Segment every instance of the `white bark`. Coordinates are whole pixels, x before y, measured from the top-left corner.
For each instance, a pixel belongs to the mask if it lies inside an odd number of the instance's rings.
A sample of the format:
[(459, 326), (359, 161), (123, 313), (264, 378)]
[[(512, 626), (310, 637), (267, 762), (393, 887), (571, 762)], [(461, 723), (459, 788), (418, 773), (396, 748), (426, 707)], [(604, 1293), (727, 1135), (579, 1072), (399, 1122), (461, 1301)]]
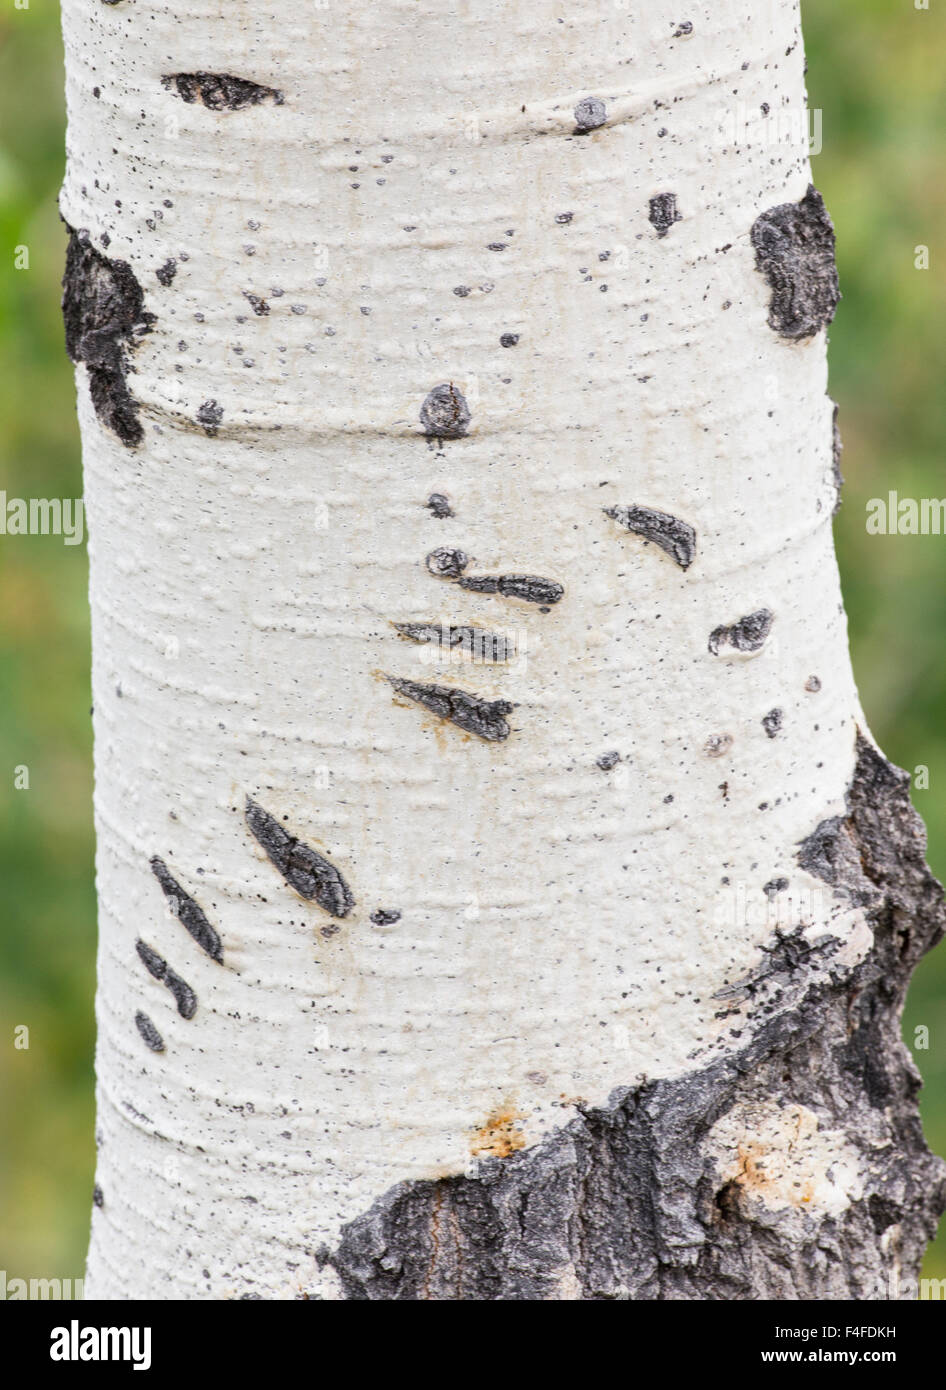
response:
[[(87, 1285), (91, 1297), (339, 1297), (339, 1279), (320, 1253), (394, 1184), (474, 1172), (478, 1156), (530, 1149), (620, 1087), (693, 1073), (742, 1048), (758, 1023), (721, 1005), (719, 992), (756, 970), (775, 923), (838, 940), (836, 962), (851, 970), (872, 944), (865, 910), (798, 865), (799, 845), (826, 819), (844, 815), (859, 715), (832, 544), (832, 441), (824, 330), (793, 340), (768, 322), (772, 292), (749, 234), (761, 214), (805, 197), (811, 170), (787, 120), (804, 112), (803, 55), (794, 3), (695, 6), (687, 34), (674, 4), (609, 5), (378, 3), (365, 7), (64, 0), (70, 145), (62, 217), (103, 258), (130, 266), (152, 320), (123, 339), (131, 415), (93, 409), (88, 362), (77, 369), (92, 573), (99, 897), (99, 1172)], [(247, 797), (338, 869), (356, 905), (340, 917), (288, 885), (246, 823)], [(807, 1176), (833, 1216), (863, 1195), (865, 1177), (845, 1140), (802, 1107)], [(449, 687), (510, 704), (508, 738), (483, 739), (426, 709), (388, 679)], [(563, 585), (561, 601), (544, 605), (433, 576), (424, 558), (440, 547), (466, 553), (466, 576), (534, 575)], [(396, 623), (472, 626), (513, 640), (515, 659), (491, 664), (403, 636)], [(604, 512), (632, 506), (668, 512), (696, 531), (688, 568)], [(149, 865), (155, 855), (203, 911), (221, 941), (222, 962), (186, 932)], [(420, 409), (442, 383), (463, 395), (471, 417), (462, 438), (426, 438)], [(179, 74), (225, 74), (268, 88), (236, 109), (204, 104)], [(714, 1129), (707, 1164), (728, 1183), (750, 1120), (738, 1109)], [(775, 616), (765, 642), (750, 652), (709, 635), (763, 609)], [(194, 991), (193, 1017), (135, 950), (138, 938)], [(766, 104), (769, 135), (734, 144), (719, 129)], [(778, 1155), (798, 1130), (766, 1109), (759, 1140)], [(153, 1052), (134, 1023), (140, 1011), (164, 1044)], [(429, 496), (444, 494), (454, 515), (437, 517)], [(563, 1268), (560, 1297), (578, 1293)]]

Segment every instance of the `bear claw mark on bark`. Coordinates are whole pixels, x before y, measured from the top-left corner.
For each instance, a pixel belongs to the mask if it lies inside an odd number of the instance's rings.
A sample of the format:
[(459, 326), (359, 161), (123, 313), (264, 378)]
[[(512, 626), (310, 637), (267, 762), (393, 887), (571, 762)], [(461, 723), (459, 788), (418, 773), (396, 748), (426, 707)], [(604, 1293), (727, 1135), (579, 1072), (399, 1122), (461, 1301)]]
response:
[(681, 569), (686, 570), (694, 560), (696, 551), (696, 534), (694, 528), (679, 518), (661, 511), (636, 505), (620, 506), (603, 509), (607, 516), (622, 525), (629, 531), (655, 544), (671, 557)]
[(144, 1012), (138, 1011), (135, 1015), (135, 1023), (140, 1035), (150, 1050), (157, 1053), (165, 1050), (164, 1040), (152, 1021)]
[(191, 986), (178, 975), (156, 951), (139, 938), (136, 942), (136, 950), (139, 957), (151, 975), (156, 979), (165, 984), (175, 999), (179, 1014), (184, 1018), (190, 1020), (197, 1010), (197, 997)]
[(214, 111), (226, 110), (235, 111), (271, 100), (274, 105), (282, 105), (284, 101), (283, 93), (277, 90), (250, 80), (226, 74), (201, 72), (171, 74), (161, 77), (162, 85), (168, 90), (175, 91), (186, 104), (199, 103)]
[(769, 634), (774, 620), (774, 615), (770, 610), (763, 608), (743, 617), (730, 627), (722, 625), (713, 630), (708, 640), (708, 649), (712, 655), (718, 655), (721, 646), (728, 645), (741, 652), (754, 652), (760, 650)]
[(820, 193), (810, 184), (808, 190), (800, 202), (779, 205), (761, 214), (752, 226), (751, 239), (756, 252), (756, 268), (764, 275), (772, 291), (768, 320), (770, 328), (792, 341), (808, 338), (831, 323), (841, 296), (835, 259), (835, 239), (834, 228)]
[(143, 291), (127, 261), (109, 259), (92, 247), (87, 229), (75, 230), (65, 223), (69, 238), (63, 282), (62, 308), (67, 353), (74, 363), (83, 362), (87, 368), (91, 400), (100, 423), (114, 432), (126, 447), (136, 447), (144, 435), (138, 416), (139, 406), (129, 391), (126, 378), (130, 368), (128, 353), (156, 320), (156, 315), (145, 311)]
[(466, 435), (471, 419), (471, 413), (464, 395), (451, 383), (440, 383), (427, 394), (420, 409), (419, 417), (426, 436), (430, 440), (458, 439)]
[(516, 707), (506, 700), (488, 700), (461, 689), (431, 684), (423, 684), (407, 679), (385, 676), (395, 691), (418, 704), (464, 731), (475, 735), (485, 742), (503, 742), (511, 732), (505, 717)]
[(456, 626), (432, 623), (394, 623), (395, 629), (405, 637), (415, 642), (435, 644), (445, 649), (462, 651), (475, 659), (494, 663), (507, 661), (516, 655), (515, 643), (505, 636), (470, 626)]
[(198, 904), (181, 886), (169, 871), (165, 862), (157, 855), (150, 860), (150, 867), (170, 904), (174, 914), (199, 946), (218, 963), (224, 962), (221, 939)]
[(675, 223), (683, 220), (677, 208), (676, 194), (667, 192), (652, 197), (649, 201), (649, 220), (656, 230), (658, 238), (664, 238)]
[[(343, 1228), (337, 1247), (328, 1257), (349, 1300), (606, 1300), (873, 1299), (886, 1297), (896, 1269), (914, 1278), (946, 1200), (946, 1165), (927, 1150), (915, 1105), (920, 1078), (900, 1038), (900, 1011), (912, 967), (944, 933), (943, 893), (924, 863), (925, 834), (906, 794), (907, 779), (860, 736), (845, 825), (872, 896), (873, 949), (853, 967), (839, 960), (834, 937), (808, 942), (796, 931), (767, 948), (739, 1025), (750, 1038), (739, 1050), (690, 1074), (614, 1091), (605, 1107), (581, 1109), (574, 1121), (526, 1150), (480, 1162), (475, 1175), (401, 1182)], [(711, 1132), (720, 1119), (769, 1102), (776, 1093), (811, 1111), (824, 1131), (839, 1131), (859, 1157), (865, 1190), (839, 1211), (805, 1205), (772, 1212), (752, 1194), (751, 1185), (725, 1179)], [(877, 1222), (901, 1227), (895, 1244), (877, 1240)]]
[(355, 899), (341, 873), (329, 860), (285, 830), (275, 818), (247, 796), (245, 808), (246, 821), (252, 833), (285, 881), (304, 899), (313, 900), (328, 913), (337, 918), (345, 918), (355, 905)]

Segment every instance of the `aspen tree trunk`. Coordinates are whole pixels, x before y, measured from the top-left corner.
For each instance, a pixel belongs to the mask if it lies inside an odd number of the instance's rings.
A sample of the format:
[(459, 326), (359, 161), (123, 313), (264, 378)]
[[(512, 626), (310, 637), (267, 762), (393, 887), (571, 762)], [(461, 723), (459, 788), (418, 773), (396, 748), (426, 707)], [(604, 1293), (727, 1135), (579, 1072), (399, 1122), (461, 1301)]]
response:
[(915, 1273), (946, 1196), (943, 1165), (926, 1151), (914, 1102), (920, 1080), (898, 1036), (902, 997), (915, 960), (941, 936), (944, 914), (906, 782), (870, 741), (851, 674), (831, 529), (840, 477), (825, 341), (837, 298), (833, 230), (807, 165), (803, 47), (794, 0), (594, 3), (570, 11), (541, 0), (379, 0), (369, 5), (64, 0), (70, 152), (60, 208), (70, 234), (63, 309), (77, 376), (90, 533), (99, 898), (98, 1171), (86, 1292), (94, 1298), (669, 1299), (880, 1297)]

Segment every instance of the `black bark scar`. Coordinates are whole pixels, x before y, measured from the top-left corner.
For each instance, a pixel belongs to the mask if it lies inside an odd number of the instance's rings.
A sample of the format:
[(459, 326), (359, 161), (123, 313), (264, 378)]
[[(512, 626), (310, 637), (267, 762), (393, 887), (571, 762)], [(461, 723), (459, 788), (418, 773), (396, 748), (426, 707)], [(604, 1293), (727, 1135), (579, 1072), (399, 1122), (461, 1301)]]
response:
[(555, 605), (564, 596), (564, 587), (558, 582), (537, 576), (512, 574), (497, 576), (461, 576), (458, 581), (459, 587), (474, 592), (499, 595), (509, 598), (515, 598), (542, 606)]
[(649, 201), (649, 220), (654, 227), (659, 238), (665, 237), (676, 222), (681, 221), (682, 217), (677, 208), (675, 193), (666, 192), (652, 197)]
[(395, 623), (395, 629), (411, 641), (434, 644), (450, 650), (460, 650), (475, 659), (491, 662), (504, 662), (510, 660), (516, 653), (515, 643), (504, 636), (470, 626), (455, 626), (431, 623)]
[(754, 652), (761, 649), (771, 629), (775, 615), (769, 610), (763, 608), (743, 617), (730, 626), (720, 626), (713, 630), (708, 640), (708, 649), (714, 655), (718, 654), (721, 646), (730, 645), (740, 652)]
[(661, 511), (636, 505), (621, 507), (604, 508), (605, 514), (645, 540), (653, 542), (672, 558), (681, 569), (686, 570), (695, 558), (696, 548), (696, 534), (694, 528), (679, 518)]
[(135, 1023), (140, 1035), (150, 1050), (154, 1052), (163, 1052), (165, 1048), (164, 1040), (150, 1018), (139, 1010), (135, 1015)]
[(451, 383), (441, 383), (434, 387), (427, 395), (420, 409), (419, 419), (429, 440), (459, 439), (466, 434), (471, 420), (471, 413), (464, 395)]
[(502, 741), (509, 737), (510, 729), (505, 717), (516, 707), (505, 700), (487, 700), (460, 689), (431, 684), (423, 684), (405, 679), (388, 676), (386, 678), (397, 692), (464, 730), (488, 742)]
[(283, 105), (284, 97), (280, 91), (252, 81), (227, 74), (195, 72), (164, 75), (161, 80), (164, 87), (177, 93), (186, 104), (200, 103), (213, 111), (239, 110), (271, 100), (276, 105)]
[(186, 892), (171, 874), (163, 860), (155, 855), (150, 862), (150, 866), (173, 910), (174, 914), (199, 946), (219, 963), (223, 962), (222, 944), (219, 936), (196, 901)]
[(328, 913), (337, 918), (345, 918), (355, 905), (355, 899), (339, 870), (325, 857), (287, 832), (275, 818), (248, 797), (245, 812), (249, 828), (285, 881), (304, 899), (313, 900)]
[(135, 447), (144, 435), (138, 416), (139, 406), (128, 389), (126, 377), (130, 369), (128, 353), (155, 322), (155, 315), (144, 310), (144, 294), (130, 266), (123, 260), (109, 260), (92, 246), (86, 229), (75, 230), (66, 224), (69, 236), (64, 277), (62, 305), (67, 353), (72, 361), (86, 364), (92, 402), (100, 422), (115, 433), (126, 447)]
[(835, 236), (832, 222), (819, 192), (811, 184), (800, 202), (779, 205), (761, 214), (751, 228), (751, 239), (756, 252), (757, 269), (765, 276), (772, 290), (768, 321), (773, 330), (791, 340), (807, 339), (832, 322), (840, 297), (835, 257)]
[(194, 1016), (197, 1006), (197, 997), (193, 990), (167, 963), (161, 956), (142, 940), (138, 939), (136, 943), (137, 954), (151, 975), (156, 979), (165, 984), (175, 999), (179, 1014), (186, 1019), (190, 1019)]

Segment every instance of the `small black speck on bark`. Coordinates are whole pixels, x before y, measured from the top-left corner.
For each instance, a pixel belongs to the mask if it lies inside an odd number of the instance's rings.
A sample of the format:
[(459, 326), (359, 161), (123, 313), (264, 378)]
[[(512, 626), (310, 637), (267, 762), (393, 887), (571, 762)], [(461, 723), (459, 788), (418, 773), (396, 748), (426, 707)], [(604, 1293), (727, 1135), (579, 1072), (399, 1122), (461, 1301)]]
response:
[(711, 654), (717, 655), (722, 647), (728, 645), (741, 652), (754, 652), (761, 649), (771, 629), (775, 615), (769, 610), (763, 608), (743, 617), (730, 626), (720, 626), (713, 630), (708, 641), (708, 648)]
[(811, 184), (800, 202), (779, 205), (761, 214), (751, 228), (751, 239), (756, 252), (757, 269), (764, 275), (772, 291), (768, 319), (772, 329), (791, 341), (809, 338), (831, 323), (841, 296), (835, 259), (835, 237), (834, 228), (820, 193)]
[(435, 518), (440, 519), (447, 519), (455, 515), (447, 496), (440, 493), (431, 493), (425, 504)]
[(253, 309), (254, 313), (258, 316), (267, 316), (270, 312), (270, 307), (267, 301), (263, 298), (255, 294), (244, 290), (243, 294)]
[(574, 109), (575, 133), (584, 134), (596, 129), (605, 124), (607, 120), (607, 110), (605, 102), (597, 96), (587, 96), (578, 101)]
[(199, 408), (196, 416), (197, 422), (203, 426), (208, 436), (214, 437), (223, 418), (223, 409), (215, 400), (211, 399), (204, 402)]
[(517, 345), (520, 338), (520, 334), (510, 333), (503, 333), (500, 338), (500, 345), (505, 348), (511, 348)]
[(419, 704), (436, 715), (487, 742), (503, 741), (510, 735), (510, 729), (505, 717), (512, 712), (515, 706), (505, 700), (489, 700), (460, 689), (431, 684), (423, 684), (410, 680), (389, 676), (386, 677), (397, 693)]
[(105, 1203), (104, 1192), (100, 1185), (95, 1184), (93, 1188), (92, 1199), (94, 1207), (101, 1209), (104, 1208)]
[(144, 434), (138, 416), (139, 407), (128, 389), (127, 375), (130, 370), (128, 352), (155, 322), (155, 315), (145, 311), (143, 292), (130, 266), (122, 260), (109, 260), (92, 246), (86, 229), (75, 230), (67, 226), (69, 237), (64, 278), (62, 304), (67, 352), (72, 361), (86, 364), (92, 402), (100, 422), (115, 433), (128, 448), (139, 444)]
[(596, 766), (603, 771), (611, 771), (621, 760), (621, 754), (616, 750), (611, 750), (599, 756), (596, 760)]
[(163, 1052), (165, 1048), (164, 1040), (152, 1021), (145, 1013), (138, 1011), (135, 1015), (135, 1023), (140, 1035), (150, 1050), (157, 1053)]
[(197, 72), (166, 75), (161, 78), (162, 84), (166, 89), (176, 92), (186, 104), (201, 104), (214, 111), (235, 111), (270, 101), (277, 106), (283, 104), (283, 94), (277, 90), (250, 80), (226, 74), (202, 72)]
[(467, 433), (471, 419), (471, 413), (464, 395), (451, 383), (441, 383), (434, 387), (427, 395), (420, 409), (420, 421), (429, 440), (460, 439)]
[(664, 238), (675, 223), (683, 219), (677, 208), (676, 197), (674, 193), (667, 192), (656, 195), (649, 200), (649, 220), (657, 232), (659, 238)]
[(696, 534), (694, 528), (677, 517), (658, 510), (633, 505), (625, 507), (620, 506), (604, 509), (606, 515), (646, 541), (651, 541), (672, 558), (681, 569), (686, 570), (694, 560), (696, 551)]
[(169, 258), (163, 265), (156, 270), (155, 274), (160, 284), (166, 288), (171, 285), (177, 272), (177, 261), (173, 258)]
[(355, 900), (341, 873), (328, 859), (286, 831), (276, 819), (251, 799), (247, 797), (245, 811), (248, 827), (271, 861), (288, 884), (305, 900), (313, 900), (329, 914), (338, 918), (345, 918), (355, 905)]
[(763, 727), (767, 735), (770, 739), (774, 739), (782, 728), (784, 716), (782, 708), (774, 708), (765, 715), (762, 720)]
[(393, 925), (400, 920), (402, 915), (399, 910), (379, 908), (370, 914), (370, 920), (374, 925), (381, 926)]

